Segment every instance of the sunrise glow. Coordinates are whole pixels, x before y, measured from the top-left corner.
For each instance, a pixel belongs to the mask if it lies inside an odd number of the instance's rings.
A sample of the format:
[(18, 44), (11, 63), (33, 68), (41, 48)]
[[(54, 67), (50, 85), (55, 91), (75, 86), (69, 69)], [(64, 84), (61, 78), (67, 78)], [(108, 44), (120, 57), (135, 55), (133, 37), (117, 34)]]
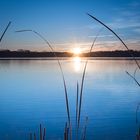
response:
[(78, 55), (81, 54), (81, 49), (78, 47), (73, 49), (73, 53), (74, 55)]

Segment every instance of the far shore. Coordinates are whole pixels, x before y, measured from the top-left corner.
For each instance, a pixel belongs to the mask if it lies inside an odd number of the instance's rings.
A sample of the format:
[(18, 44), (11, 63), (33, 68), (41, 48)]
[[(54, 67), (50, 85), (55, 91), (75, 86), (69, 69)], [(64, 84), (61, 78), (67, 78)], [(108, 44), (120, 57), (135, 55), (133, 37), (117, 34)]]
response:
[(87, 59), (87, 58), (91, 60), (133, 60), (134, 56), (136, 58), (134, 59), (140, 60), (140, 51), (136, 50), (124, 50), (106, 51), (102, 51), (90, 52), (81, 53), (77, 55), (72, 54), (74, 53), (66, 52), (39, 52), (27, 50), (19, 50), (15, 51), (7, 50), (0, 50), (0, 60), (55, 60), (57, 59), (56, 56), (61, 60), (69, 60), (73, 58), (74, 57), (80, 57), (81, 59), (82, 60)]
[[(57, 58), (55, 57), (9, 57), (5, 58), (0, 58), (0, 60), (57, 60)], [(133, 58), (131, 57), (80, 57), (82, 61), (83, 60), (88, 60), (86, 59), (91, 60), (133, 60)], [(59, 60), (71, 60), (75, 57), (77, 57), (79, 56), (75, 56), (73, 57), (58, 57)], [(135, 57), (135, 59), (140, 60), (140, 57)]]

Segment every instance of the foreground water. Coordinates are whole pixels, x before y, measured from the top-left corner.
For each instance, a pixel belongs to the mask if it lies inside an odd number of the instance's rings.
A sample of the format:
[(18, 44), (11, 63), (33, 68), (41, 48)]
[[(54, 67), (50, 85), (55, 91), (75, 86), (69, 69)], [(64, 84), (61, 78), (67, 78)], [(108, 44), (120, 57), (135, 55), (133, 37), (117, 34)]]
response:
[[(0, 60), (0, 140), (4, 140), (8, 139), (15, 140), (24, 140), (29, 139), (27, 135), (31, 132), (38, 132), (39, 124), (41, 123), (47, 128), (47, 139), (63, 139), (63, 132), (66, 120), (67, 120), (64, 91), (61, 74), (57, 62), (54, 60)], [(137, 104), (140, 102), (140, 89), (132, 79), (126, 74), (126, 70), (133, 74), (136, 67), (135, 63), (131, 60), (94, 60), (90, 59), (88, 65), (85, 80), (83, 99), (81, 121), (81, 129), (87, 115), (89, 119), (87, 127), (87, 140), (93, 139), (96, 140), (134, 140), (136, 133), (135, 112)], [(70, 111), (73, 124), (73, 131), (75, 128), (75, 115), (76, 93), (76, 83), (81, 81), (81, 77), (85, 60), (81, 60), (80, 58), (75, 58), (73, 59), (61, 60), (61, 62), (66, 80), (70, 106)], [(136, 77), (140, 82), (140, 72), (137, 70)]]

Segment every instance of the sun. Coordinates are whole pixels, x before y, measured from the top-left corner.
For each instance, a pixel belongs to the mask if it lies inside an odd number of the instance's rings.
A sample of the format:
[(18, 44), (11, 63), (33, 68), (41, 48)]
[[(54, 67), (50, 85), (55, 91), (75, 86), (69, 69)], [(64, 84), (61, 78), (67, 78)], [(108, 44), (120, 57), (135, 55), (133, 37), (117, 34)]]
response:
[(81, 54), (81, 50), (78, 46), (77, 48), (73, 48), (73, 54), (77, 55)]

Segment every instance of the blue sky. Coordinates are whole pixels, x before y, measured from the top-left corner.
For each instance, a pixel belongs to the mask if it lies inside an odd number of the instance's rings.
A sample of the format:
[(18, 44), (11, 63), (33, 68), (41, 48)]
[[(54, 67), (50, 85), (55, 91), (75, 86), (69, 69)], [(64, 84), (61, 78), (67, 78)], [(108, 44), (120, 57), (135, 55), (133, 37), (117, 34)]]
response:
[[(114, 29), (125, 41), (129, 48), (136, 49), (140, 49), (140, 9), (139, 11), (140, 4), (140, 0), (0, 0), (0, 34), (2, 32), (8, 22), (8, 21), (12, 21), (12, 24), (4, 39), (0, 45), (4, 49), (24, 49), (43, 50), (47, 50), (47, 48), (42, 40), (41, 41), (38, 37), (31, 33), (15, 33), (15, 30), (26, 29), (30, 29), (35, 30), (39, 32), (53, 45), (56, 50), (63, 50), (70, 51), (74, 46), (80, 47), (84, 50), (88, 50), (93, 41), (95, 36), (102, 26), (97, 23), (87, 16), (86, 13), (87, 12), (95, 16)], [(108, 31), (105, 29), (103, 29), (96, 43), (95, 50), (104, 50), (123, 49), (123, 47), (119, 41)]]

